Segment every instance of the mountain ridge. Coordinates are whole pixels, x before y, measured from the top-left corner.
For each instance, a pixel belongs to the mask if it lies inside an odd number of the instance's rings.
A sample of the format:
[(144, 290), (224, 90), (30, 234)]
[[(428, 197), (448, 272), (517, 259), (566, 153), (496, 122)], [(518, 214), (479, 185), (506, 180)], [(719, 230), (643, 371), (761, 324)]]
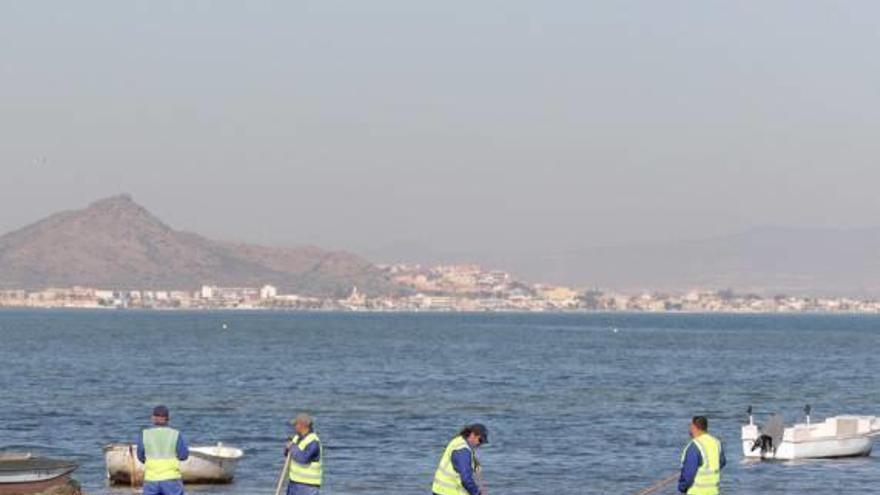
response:
[(196, 233), (175, 230), (139, 204), (128, 194), (99, 199), (82, 209), (62, 211), (0, 236), (0, 287), (24, 289), (79, 285), (124, 289), (133, 288), (155, 288), (191, 290), (203, 284), (242, 286), (274, 285), (284, 292), (324, 296), (345, 294), (355, 286), (366, 294), (391, 293), (397, 288), (379, 268), (363, 258), (348, 252), (324, 250), (313, 246), (291, 247), (273, 247), (237, 242), (211, 240)]
[(540, 275), (556, 283), (586, 283), (599, 287), (626, 291), (645, 290), (680, 291), (695, 288), (730, 288), (766, 295), (781, 293), (797, 295), (825, 295), (880, 296), (880, 228), (820, 228), (765, 226), (721, 236), (682, 241), (652, 242), (586, 248), (554, 253), (538, 264), (522, 255), (509, 256), (504, 262), (526, 276)]

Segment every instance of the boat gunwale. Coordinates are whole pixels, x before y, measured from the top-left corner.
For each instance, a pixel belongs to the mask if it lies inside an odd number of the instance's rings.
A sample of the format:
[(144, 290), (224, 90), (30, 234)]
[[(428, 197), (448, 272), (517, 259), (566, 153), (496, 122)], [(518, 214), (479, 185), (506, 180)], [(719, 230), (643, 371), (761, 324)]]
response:
[(205, 458), (205, 457), (224, 460), (237, 460), (244, 457), (244, 450), (236, 448), (224, 446), (220, 448), (233, 451), (233, 455), (223, 455), (206, 452), (199, 449), (216, 449), (216, 446), (196, 446), (190, 447), (189, 451), (190, 455), (194, 455)]
[(27, 460), (0, 461), (0, 473), (21, 472), (31, 471), (36, 472), (40, 472), (60, 470), (69, 470), (70, 473), (80, 467), (77, 463), (69, 461), (37, 458), (25, 459)]
[(824, 436), (816, 438), (805, 440), (783, 440), (783, 443), (800, 444), (807, 443), (811, 443), (821, 441), (833, 441), (837, 440), (840, 441), (844, 440), (861, 439), (865, 439), (873, 441), (873, 438), (869, 432), (864, 434), (860, 434), (841, 436)]
[[(189, 447), (190, 454), (202, 458), (211, 458), (225, 460), (237, 460), (243, 458), (245, 454), (244, 450), (234, 447), (223, 445), (220, 449), (232, 451), (234, 455), (219, 455), (214, 453), (206, 452), (202, 450), (217, 449), (217, 445), (200, 445)], [(127, 453), (129, 449), (136, 447), (135, 444), (115, 443), (104, 445), (103, 450), (106, 453), (116, 452)]]
[[(865, 439), (872, 440), (878, 435), (874, 432), (841, 436), (824, 436), (803, 440), (788, 440), (783, 438), (782, 444), (786, 443), (795, 444), (811, 443), (821, 441), (849, 440), (856, 439)], [(750, 442), (755, 440), (758, 438), (747, 437), (743, 437), (742, 442)]]
[(69, 479), (71, 474), (79, 467), (77, 464), (71, 464), (66, 467), (62, 468), (38, 470), (27, 470), (32, 474), (37, 473), (47, 475), (40, 479), (24, 480), (19, 479), (13, 480), (4, 480), (0, 477), (0, 492), (10, 489), (8, 487), (41, 485), (53, 486), (61, 482), (61, 480)]

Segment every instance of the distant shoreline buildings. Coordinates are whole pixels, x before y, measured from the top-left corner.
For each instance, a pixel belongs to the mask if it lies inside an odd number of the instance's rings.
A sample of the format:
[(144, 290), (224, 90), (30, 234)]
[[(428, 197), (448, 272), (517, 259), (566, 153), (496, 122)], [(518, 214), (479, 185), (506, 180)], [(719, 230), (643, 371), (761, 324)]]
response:
[(207, 285), (195, 290), (121, 290), (85, 287), (0, 290), (0, 308), (32, 308), (202, 310), (236, 309), (242, 310), (425, 312), (640, 312), (663, 313), (784, 313), (807, 312), (838, 313), (880, 313), (880, 300), (864, 300), (851, 298), (799, 297), (781, 295), (766, 297), (753, 294), (739, 294), (729, 290), (693, 290), (679, 294), (645, 292), (633, 294), (541, 284), (524, 284), (503, 271), (486, 270), (476, 265), (445, 265), (426, 267), (419, 265), (397, 264), (382, 267), (403, 292), (395, 295), (367, 296), (354, 287), (347, 296), (339, 298), (284, 294), (271, 284), (258, 287), (226, 287)]

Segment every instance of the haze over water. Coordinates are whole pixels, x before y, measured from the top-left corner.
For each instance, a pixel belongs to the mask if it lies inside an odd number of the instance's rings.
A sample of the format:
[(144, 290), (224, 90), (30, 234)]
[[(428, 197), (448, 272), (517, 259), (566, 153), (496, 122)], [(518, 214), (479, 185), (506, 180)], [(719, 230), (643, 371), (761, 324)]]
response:
[(723, 485), (727, 494), (790, 494), (871, 491), (880, 480), (877, 458), (796, 463), (743, 464), (738, 432), (747, 405), (785, 411), (788, 420), (797, 419), (803, 403), (811, 403), (817, 416), (841, 413), (878, 413), (878, 316), (542, 315), (56, 312), (4, 311), (0, 313), (0, 390), (0, 448), (33, 451), (76, 460), (83, 465), (76, 475), (90, 495), (125, 494), (131, 489), (105, 486), (101, 445), (135, 438), (156, 402), (170, 406), (173, 421), (195, 445), (220, 441), (246, 449), (234, 485), (189, 489), (204, 495), (271, 493), (282, 459), (280, 446), (288, 431), (285, 421), (300, 409), (313, 412), (326, 447), (326, 494), (373, 493), (400, 494), (428, 493), (432, 472), (445, 443), (464, 422), (483, 421), (491, 428), (491, 443), (481, 453), (491, 494), (632, 493), (675, 469), (690, 415), (708, 413), (713, 430), (726, 441), (729, 464)]

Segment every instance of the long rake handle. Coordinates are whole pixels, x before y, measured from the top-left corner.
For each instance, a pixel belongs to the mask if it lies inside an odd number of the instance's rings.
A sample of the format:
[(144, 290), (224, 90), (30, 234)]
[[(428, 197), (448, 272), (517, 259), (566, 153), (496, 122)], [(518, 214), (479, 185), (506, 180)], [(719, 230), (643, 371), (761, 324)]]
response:
[(648, 495), (656, 492), (670, 484), (675, 481), (679, 478), (679, 473), (674, 473), (662, 479), (657, 481), (650, 486), (642, 490), (635, 493), (635, 495)]
[(275, 493), (275, 495), (280, 495), (285, 481), (285, 476), (289, 470), (289, 466), (291, 461), (292, 449), (289, 449), (286, 457), (285, 462), (280, 474)]

